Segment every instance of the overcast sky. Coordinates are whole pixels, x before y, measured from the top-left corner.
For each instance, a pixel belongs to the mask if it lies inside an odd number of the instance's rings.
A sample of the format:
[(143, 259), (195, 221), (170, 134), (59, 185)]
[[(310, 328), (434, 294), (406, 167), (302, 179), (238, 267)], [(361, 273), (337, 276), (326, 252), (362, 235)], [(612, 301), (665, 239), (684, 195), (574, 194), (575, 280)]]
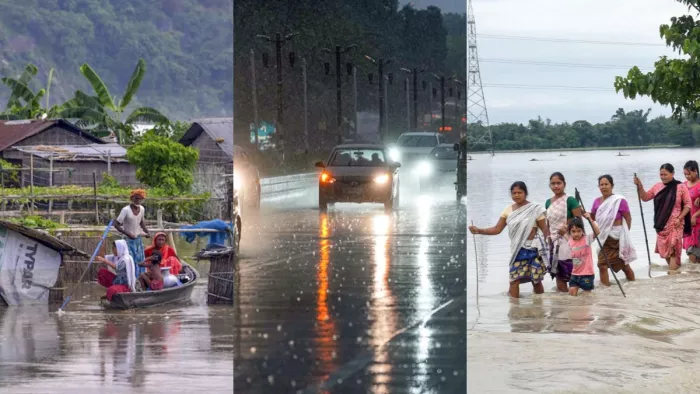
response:
[[(481, 74), (491, 124), (506, 122), (524, 123), (539, 115), (555, 122), (585, 120), (595, 123), (607, 121), (619, 107), (628, 110), (652, 108), (652, 117), (670, 114), (670, 110), (654, 103), (649, 99), (626, 100), (622, 94), (616, 94), (613, 87), (614, 76), (626, 74), (629, 67), (636, 65), (644, 71), (653, 67), (653, 63), (662, 55), (674, 56), (659, 36), (659, 25), (669, 22), (671, 17), (685, 14), (687, 9), (674, 0), (475, 0), (473, 4), (477, 32)], [(648, 43), (652, 46), (537, 41), (509, 38), (505, 39), (492, 36), (507, 36), (612, 42)], [(464, 2), (451, 0), (422, 0), (414, 2), (419, 9), (433, 3), (446, 11), (458, 12), (465, 7)], [(513, 62), (559, 63), (622, 66), (618, 68), (600, 68), (523, 64)], [(534, 89), (533, 86), (587, 87), (610, 90), (606, 91), (591, 91), (568, 89)], [(493, 85), (510, 85), (509, 89)], [(523, 88), (511, 88), (514, 84)]]

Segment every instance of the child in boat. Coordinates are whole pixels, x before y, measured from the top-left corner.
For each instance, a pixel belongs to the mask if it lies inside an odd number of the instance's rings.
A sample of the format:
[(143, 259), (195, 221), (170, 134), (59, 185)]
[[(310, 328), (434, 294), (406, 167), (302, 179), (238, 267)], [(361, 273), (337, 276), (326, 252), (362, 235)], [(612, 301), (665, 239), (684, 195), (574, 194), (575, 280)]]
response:
[(591, 245), (594, 241), (600, 230), (596, 222), (592, 220), (589, 213), (583, 213), (583, 217), (589, 220), (593, 230), (593, 234), (586, 235), (583, 222), (580, 217), (575, 217), (568, 226), (568, 244), (571, 251), (571, 256), (573, 263), (572, 275), (569, 284), (569, 294), (573, 296), (578, 295), (579, 289), (588, 292), (594, 289), (595, 272), (593, 262), (593, 253)]
[(160, 252), (154, 251), (152, 255), (139, 264), (139, 266), (146, 267), (146, 271), (139, 276), (139, 279), (144, 289), (149, 288), (153, 291), (162, 290), (164, 287), (163, 277), (161, 273), (160, 266), (161, 258), (162, 256)]

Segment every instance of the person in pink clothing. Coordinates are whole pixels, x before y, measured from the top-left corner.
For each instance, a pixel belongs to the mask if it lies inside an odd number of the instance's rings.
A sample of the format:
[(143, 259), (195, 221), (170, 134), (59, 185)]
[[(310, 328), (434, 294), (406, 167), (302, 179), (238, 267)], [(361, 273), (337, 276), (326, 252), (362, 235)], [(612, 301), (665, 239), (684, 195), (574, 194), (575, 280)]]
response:
[(657, 238), (655, 252), (664, 258), (672, 271), (676, 270), (681, 266), (680, 256), (682, 252), (683, 233), (690, 233), (690, 221), (688, 217), (691, 207), (691, 202), (688, 188), (678, 180), (674, 179), (674, 168), (669, 162), (660, 167), (659, 174), (661, 182), (657, 183), (650, 190), (645, 191), (640, 179), (635, 176), (634, 181), (642, 201), (654, 200), (654, 228), (657, 233)]
[(600, 234), (600, 230), (596, 222), (592, 220), (589, 212), (582, 215), (587, 219), (591, 221), (593, 233), (586, 236), (583, 221), (578, 217), (573, 219), (568, 228), (568, 245), (571, 252), (571, 256), (573, 263), (573, 269), (571, 278), (569, 284), (569, 294), (577, 297), (579, 290), (589, 292), (594, 289), (595, 274), (593, 260), (593, 251), (591, 246), (594, 241), (596, 236)]
[(684, 183), (688, 189), (691, 202), (691, 232), (688, 234), (684, 234), (683, 247), (690, 259), (691, 263), (698, 263), (698, 258), (700, 258), (700, 220), (697, 219), (700, 217), (700, 179), (698, 176), (699, 171), (697, 162), (693, 160), (686, 162), (684, 169), (684, 173), (686, 180)]

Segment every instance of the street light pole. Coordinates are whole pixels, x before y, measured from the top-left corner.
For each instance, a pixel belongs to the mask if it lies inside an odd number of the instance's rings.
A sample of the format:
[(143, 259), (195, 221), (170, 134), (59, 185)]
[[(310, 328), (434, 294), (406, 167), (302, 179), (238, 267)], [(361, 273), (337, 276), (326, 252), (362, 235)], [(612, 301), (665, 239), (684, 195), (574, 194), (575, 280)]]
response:
[(412, 69), (402, 68), (401, 70), (413, 76), (413, 119), (412, 124), (410, 127), (411, 131), (416, 131), (418, 126), (418, 73), (426, 72), (426, 67), (420, 68), (415, 67)]
[(257, 93), (255, 65), (255, 54), (252, 48), (250, 52), (251, 60), (250, 58), (251, 63), (252, 85), (253, 104), (254, 110), (254, 124), (255, 140), (256, 150), (260, 150), (259, 139), (259, 121), (257, 99)]
[(406, 101), (406, 105), (407, 127), (409, 131), (413, 131), (411, 129), (411, 113), (410, 108), (411, 104), (410, 99), (410, 88), (409, 79), (407, 76), (405, 79)]
[[(338, 130), (338, 144), (341, 144), (343, 139), (342, 114), (342, 84), (341, 61), (341, 56), (357, 46), (353, 44), (343, 48), (337, 45), (335, 47), (336, 80), (336, 93), (337, 111), (336, 122)], [(332, 52), (327, 48), (323, 48), (321, 51), (328, 53)]]
[(386, 87), (386, 83), (384, 75), (384, 67), (392, 62), (392, 59), (385, 60), (380, 58), (377, 60), (365, 54), (365, 58), (378, 66), (378, 77), (379, 85), (378, 89), (379, 97), (379, 119), (378, 134), (381, 135), (384, 131), (387, 135), (382, 138), (382, 142), (387, 143), (386, 139), (388, 135), (388, 130), (386, 118), (386, 112), (387, 108), (385, 105)]
[(433, 74), (436, 79), (440, 82), (441, 96), (441, 126), (440, 131), (446, 131), (445, 106), (445, 82), (454, 79), (454, 76), (447, 77), (443, 76), (439, 76), (435, 74)]
[(283, 108), (282, 103), (283, 97), (282, 66), (282, 48), (283, 44), (292, 39), (297, 33), (292, 33), (283, 37), (281, 33), (277, 32), (274, 39), (265, 35), (257, 35), (258, 38), (262, 38), (268, 42), (275, 42), (276, 58), (277, 84), (277, 108), (276, 131), (279, 135), (280, 140), (282, 147), (282, 159), (284, 162), (285, 154), (285, 136), (283, 130)]
[(388, 133), (389, 135), (388, 128), (388, 107), (389, 109), (388, 100), (388, 88), (389, 80), (388, 76), (385, 76), (384, 85), (384, 91), (385, 109), (387, 113), (387, 114), (384, 125), (384, 131), (383, 142), (386, 143), (388, 142)]
[(359, 134), (359, 125), (358, 104), (358, 100), (357, 77), (357, 67), (353, 65), (353, 87), (354, 95), (353, 93), (354, 107), (354, 121), (355, 125), (354, 132), (354, 141), (357, 142)]
[(302, 61), (303, 83), (303, 94), (304, 116), (304, 136), (305, 152), (308, 153), (309, 149), (308, 126), (308, 112), (307, 89), (307, 65), (306, 58), (303, 58)]

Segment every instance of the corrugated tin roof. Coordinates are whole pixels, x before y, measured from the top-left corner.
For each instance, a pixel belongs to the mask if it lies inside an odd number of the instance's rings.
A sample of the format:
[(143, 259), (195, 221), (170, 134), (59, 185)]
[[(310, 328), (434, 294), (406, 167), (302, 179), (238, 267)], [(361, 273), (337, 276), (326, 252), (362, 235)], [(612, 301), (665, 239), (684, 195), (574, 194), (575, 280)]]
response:
[(25, 139), (40, 133), (54, 126), (61, 126), (68, 131), (82, 136), (87, 139), (91, 140), (95, 143), (105, 143), (100, 139), (95, 137), (79, 128), (66, 120), (61, 119), (57, 120), (26, 120), (0, 121), (0, 151), (3, 151), (19, 143)]
[(83, 160), (96, 159), (105, 160), (108, 156), (116, 161), (124, 161), (127, 150), (121, 145), (114, 143), (106, 144), (74, 145), (48, 146), (43, 145), (33, 146), (19, 146), (13, 147), (18, 151), (31, 154), (43, 158), (48, 158), (52, 157), (56, 160), (69, 160), (73, 161), (83, 159)]
[(233, 141), (233, 118), (208, 118), (204, 119), (198, 119), (192, 120), (193, 124), (190, 128), (180, 140), (183, 145), (188, 146), (192, 144), (196, 138), (200, 135), (202, 131), (206, 132), (221, 148), (225, 152), (229, 155), (233, 155), (234, 146)]
[(14, 231), (30, 238), (34, 239), (48, 247), (65, 254), (71, 255), (75, 255), (87, 258), (90, 256), (84, 252), (79, 250), (67, 243), (45, 232), (29, 228), (19, 224), (3, 220), (0, 220), (0, 226), (6, 228), (11, 231)]

